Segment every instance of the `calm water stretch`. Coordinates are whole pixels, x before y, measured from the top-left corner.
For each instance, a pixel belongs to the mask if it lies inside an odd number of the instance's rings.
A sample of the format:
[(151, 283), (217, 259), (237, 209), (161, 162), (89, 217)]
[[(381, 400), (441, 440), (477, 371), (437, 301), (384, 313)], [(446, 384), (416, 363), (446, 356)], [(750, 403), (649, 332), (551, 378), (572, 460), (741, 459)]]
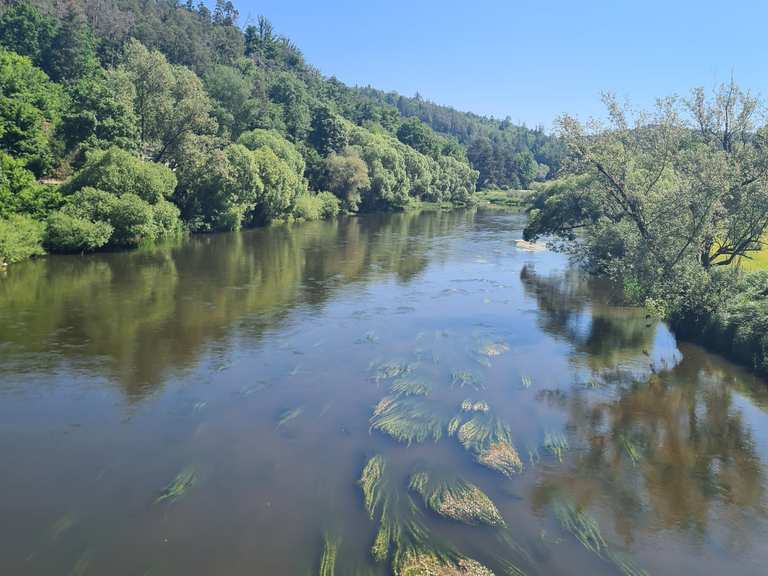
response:
[[(611, 291), (569, 268), (563, 255), (517, 249), (524, 217), (490, 212), (456, 211), (372, 216), (191, 238), (175, 246), (135, 252), (51, 258), (14, 266), (0, 280), (0, 575), (317, 575), (326, 539), (336, 544), (336, 574), (387, 574), (390, 564), (370, 559), (382, 507), (409, 540), (416, 525), (426, 548), (475, 558), (498, 574), (582, 575), (639, 574), (764, 574), (768, 563), (768, 388), (766, 383), (697, 347), (677, 342), (666, 327), (638, 310), (612, 306)], [(408, 483), (416, 471), (450, 485), (460, 479), (481, 489), (495, 505), (505, 525), (469, 525), (436, 513)], [(508, 476), (483, 461), (484, 447), (469, 440), (467, 421), (507, 433), (521, 462)], [(385, 501), (370, 520), (358, 480), (367, 461), (377, 454), (386, 462)]]

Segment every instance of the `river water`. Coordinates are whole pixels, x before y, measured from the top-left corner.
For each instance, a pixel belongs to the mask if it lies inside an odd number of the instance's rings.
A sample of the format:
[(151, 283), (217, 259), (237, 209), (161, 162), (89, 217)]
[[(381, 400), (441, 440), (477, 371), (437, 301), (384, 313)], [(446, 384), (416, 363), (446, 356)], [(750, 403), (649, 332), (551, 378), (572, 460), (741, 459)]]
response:
[[(379, 454), (386, 463), (389, 496), (410, 505), (392, 507), (392, 519), (407, 534), (414, 518), (424, 535), (423, 549), (474, 558), (495, 572), (549, 575), (656, 574), (764, 574), (768, 563), (768, 389), (765, 382), (696, 346), (678, 342), (665, 326), (638, 310), (614, 305), (611, 290), (570, 268), (563, 254), (517, 249), (525, 217), (500, 212), (454, 211), (369, 216), (189, 238), (177, 244), (125, 253), (52, 257), (11, 267), (0, 281), (0, 575), (228, 575), (318, 574), (325, 537), (337, 543), (336, 574), (387, 574), (392, 566), (370, 559), (380, 517), (369, 518), (358, 481), (368, 459)], [(408, 485), (415, 471), (474, 484), (494, 502), (506, 526), (469, 525), (436, 514)], [(522, 468), (507, 476), (489, 467), (448, 428), (452, 417), (501, 423), (520, 458)], [(431, 423), (427, 439), (400, 442), (376, 427), (374, 412), (384, 397), (412, 410), (397, 416)], [(391, 387), (404, 380), (424, 385), (427, 395), (397, 396)], [(489, 412), (461, 412), (462, 401), (486, 402)]]

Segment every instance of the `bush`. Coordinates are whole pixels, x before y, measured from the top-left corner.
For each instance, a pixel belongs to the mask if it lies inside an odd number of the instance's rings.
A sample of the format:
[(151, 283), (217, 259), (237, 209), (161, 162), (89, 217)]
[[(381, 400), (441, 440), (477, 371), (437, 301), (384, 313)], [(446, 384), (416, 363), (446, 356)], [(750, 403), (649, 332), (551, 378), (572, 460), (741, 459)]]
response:
[(38, 255), (44, 254), (42, 244), (44, 225), (30, 218), (20, 215), (12, 215), (5, 219), (0, 219), (0, 266), (10, 263), (14, 263)]
[(50, 250), (60, 252), (82, 252), (93, 251), (106, 245), (112, 234), (113, 228), (109, 223), (101, 221), (92, 221), (68, 214), (62, 210), (50, 215), (47, 222), (47, 230), (45, 238), (45, 244)]
[(116, 199), (107, 222), (113, 226), (113, 233), (109, 241), (110, 245), (115, 246), (132, 247), (144, 242), (154, 241), (157, 237), (157, 232), (155, 226), (152, 206), (134, 194), (126, 194)]
[(263, 186), (263, 193), (251, 220), (252, 224), (259, 224), (282, 218), (289, 215), (296, 198), (306, 192), (306, 182), (302, 179), (291, 169), (290, 165), (277, 156), (271, 148), (263, 147), (251, 153), (258, 168), (258, 173)]
[(158, 239), (172, 237), (181, 233), (182, 229), (179, 209), (171, 202), (163, 200), (152, 206), (154, 225)]
[(340, 200), (333, 194), (329, 192), (320, 192), (316, 194), (308, 193), (300, 195), (295, 201), (294, 210), (294, 215), (297, 219), (306, 220), (317, 220), (330, 218), (338, 214), (340, 207)]
[(72, 178), (62, 186), (62, 193), (71, 194), (85, 187), (92, 187), (119, 196), (126, 194), (134, 194), (150, 204), (155, 204), (166, 198), (170, 198), (175, 190), (177, 182), (173, 171), (163, 165), (142, 160), (130, 153), (114, 147), (106, 151), (95, 150), (89, 153), (83, 168)]
[[(94, 250), (103, 246), (132, 247), (168, 234), (177, 227), (178, 210), (165, 200), (154, 207), (134, 194), (129, 193), (119, 196), (89, 187), (85, 187), (69, 197), (67, 205), (55, 214), (56, 218), (49, 219), (49, 226), (52, 221), (56, 228), (51, 233), (49, 245), (52, 250), (69, 252)], [(83, 223), (89, 223), (97, 228), (87, 226)]]
[(768, 374), (768, 271), (740, 274), (727, 271), (710, 275), (707, 283), (686, 292), (685, 301), (676, 305), (670, 314), (670, 324), (678, 337), (697, 341), (737, 361), (747, 365), (759, 373)]

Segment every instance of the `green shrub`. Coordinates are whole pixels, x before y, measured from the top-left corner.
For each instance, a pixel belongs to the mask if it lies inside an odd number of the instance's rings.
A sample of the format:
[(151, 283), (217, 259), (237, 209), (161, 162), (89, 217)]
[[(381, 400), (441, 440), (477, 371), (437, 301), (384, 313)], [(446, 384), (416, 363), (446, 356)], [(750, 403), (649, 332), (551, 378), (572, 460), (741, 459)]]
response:
[(175, 174), (166, 166), (142, 160), (130, 153), (114, 147), (106, 151), (95, 150), (89, 153), (83, 168), (62, 186), (62, 193), (71, 194), (85, 187), (92, 187), (119, 196), (126, 194), (134, 194), (150, 204), (154, 204), (166, 198), (170, 198), (174, 191), (177, 183)]
[(333, 194), (329, 192), (320, 192), (316, 194), (306, 193), (301, 195), (296, 198), (294, 206), (294, 218), (305, 220), (317, 220), (330, 218), (338, 214), (340, 210), (340, 200)]
[[(67, 199), (67, 204), (60, 212), (70, 217), (94, 223), (107, 223), (112, 231), (104, 245), (119, 247), (131, 247), (147, 241), (153, 241), (161, 235), (165, 235), (175, 228), (179, 211), (174, 207), (168, 208), (168, 201), (162, 200), (155, 208), (135, 194), (129, 193), (120, 196), (90, 187), (85, 187), (76, 192)], [(162, 230), (157, 225), (158, 221), (162, 224)]]
[(47, 229), (45, 239), (45, 244), (50, 250), (58, 252), (83, 252), (92, 251), (107, 245), (112, 234), (113, 228), (109, 223), (102, 221), (91, 221), (87, 219), (70, 215), (63, 211), (59, 211), (50, 215), (47, 222)]
[(117, 198), (107, 221), (113, 228), (113, 233), (109, 241), (110, 246), (132, 247), (144, 242), (154, 241), (157, 237), (152, 206), (134, 194), (125, 194)]
[(42, 223), (21, 215), (12, 215), (5, 219), (0, 219), (0, 266), (10, 263), (14, 263), (38, 255), (44, 254), (42, 243), (44, 227)]
[(677, 336), (699, 342), (733, 359), (749, 366), (761, 374), (768, 374), (768, 271), (754, 272), (740, 275), (728, 271), (712, 275), (706, 284), (687, 294), (684, 303), (677, 305), (670, 315), (670, 322)]
[(179, 234), (182, 230), (179, 209), (171, 202), (163, 200), (152, 206), (154, 225), (158, 239), (173, 237)]

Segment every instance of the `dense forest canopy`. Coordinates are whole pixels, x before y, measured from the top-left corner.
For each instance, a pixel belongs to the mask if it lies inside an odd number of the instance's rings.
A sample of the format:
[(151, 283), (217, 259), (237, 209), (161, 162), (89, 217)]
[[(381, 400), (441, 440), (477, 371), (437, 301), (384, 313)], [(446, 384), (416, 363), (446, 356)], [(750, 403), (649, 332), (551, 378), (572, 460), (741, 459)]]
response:
[[(0, 0), (0, 159), (2, 174), (0, 181), (0, 252), (7, 261), (23, 257), (28, 240), (40, 236), (48, 249), (72, 251), (132, 245), (175, 232), (182, 222), (193, 231), (228, 230), (278, 219), (324, 217), (340, 211), (401, 209), (420, 201), (470, 203), (477, 187), (520, 188), (554, 173), (560, 165), (561, 145), (544, 132), (457, 111), (414, 98), (348, 86), (308, 65), (299, 49), (288, 39), (277, 34), (266, 17), (241, 29), (233, 2), (218, 0), (212, 10), (202, 3), (161, 0)], [(137, 189), (133, 182), (151, 177), (174, 183), (155, 195)], [(40, 252), (39, 242), (26, 247), (30, 254)], [(99, 172), (112, 175), (108, 186)], [(110, 207), (98, 205), (96, 192)]]

